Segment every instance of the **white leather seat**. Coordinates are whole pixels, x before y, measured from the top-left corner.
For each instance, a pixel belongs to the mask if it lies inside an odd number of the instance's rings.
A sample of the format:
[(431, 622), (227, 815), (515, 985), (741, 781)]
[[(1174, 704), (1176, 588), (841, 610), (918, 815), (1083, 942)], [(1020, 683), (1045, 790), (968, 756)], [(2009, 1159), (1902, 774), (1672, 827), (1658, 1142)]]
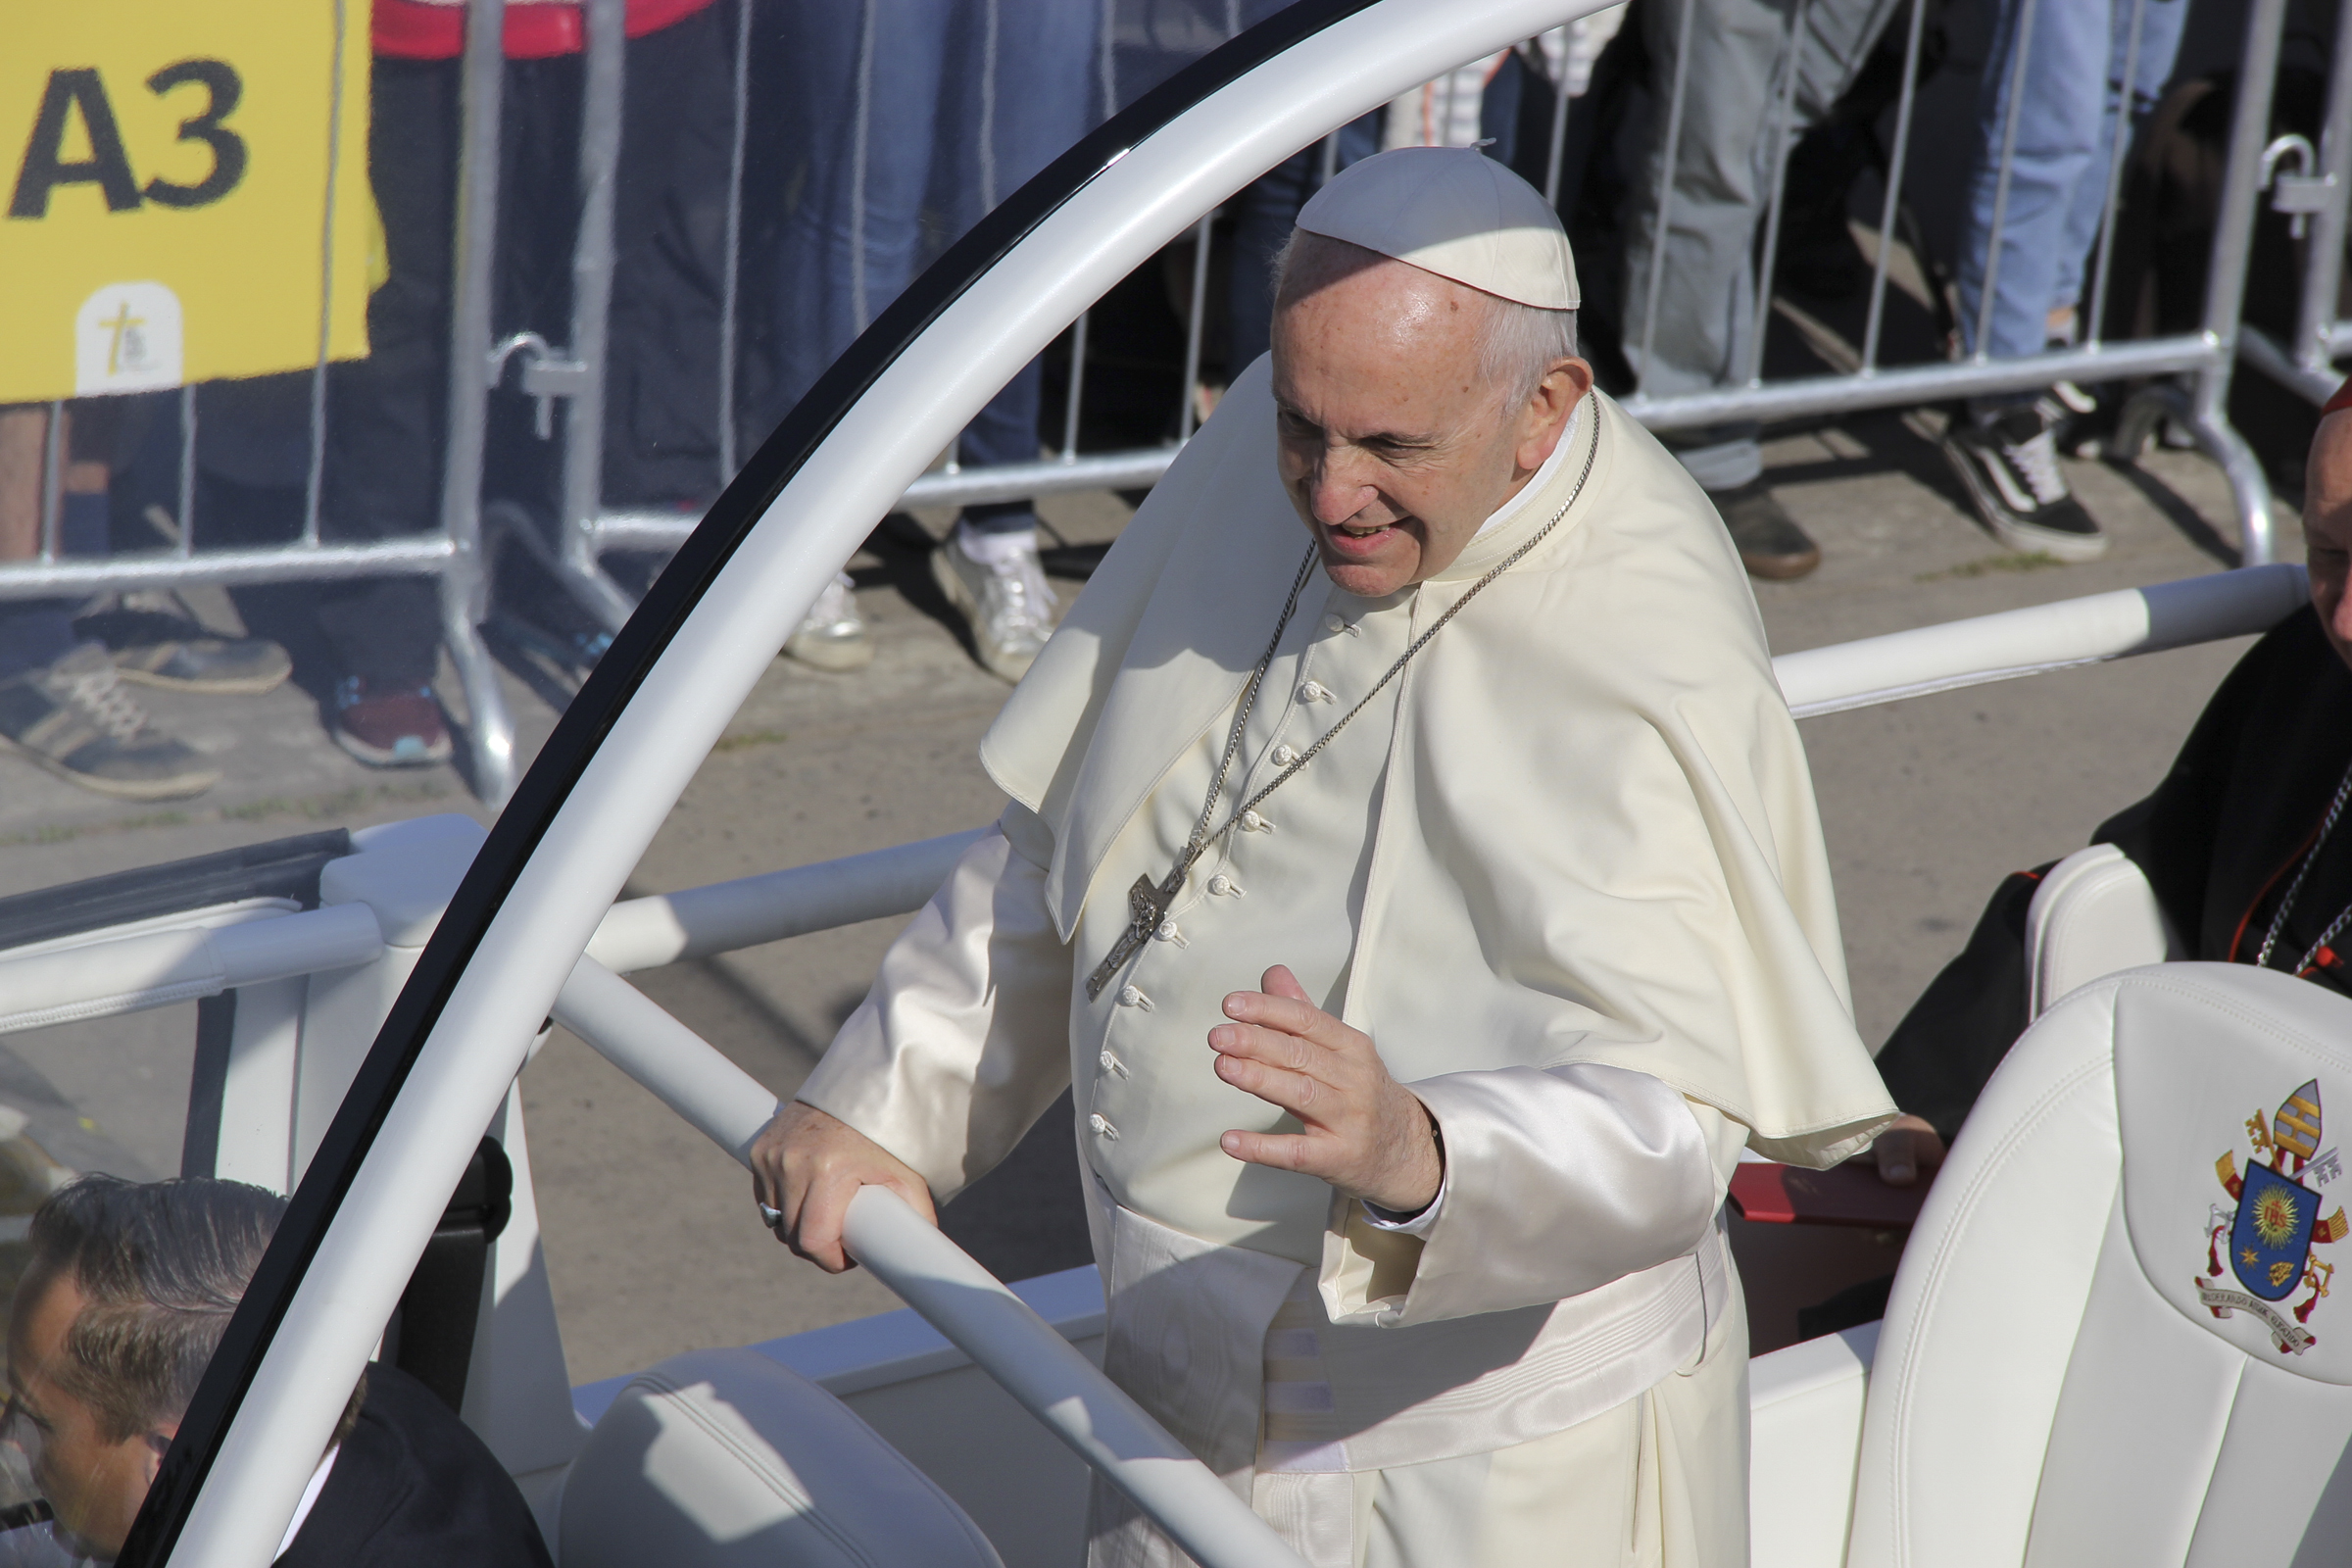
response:
[(2036, 1018), (2057, 1001), (2082, 985), (2111, 974), (2182, 956), (2184, 952), (2164, 915), (2141, 869), (2114, 845), (2097, 844), (2077, 852), (2055, 864), (2036, 889), (2028, 911), (2025, 937), (2029, 993), (2027, 1018)]
[(566, 1568), (1003, 1568), (996, 1552), (956, 1503), (829, 1393), (754, 1350), (718, 1349), (678, 1355), (633, 1378), (599, 1422), (568, 1473), (562, 1503), (559, 1561)]
[[(2105, 1564), (2299, 1567), (2352, 1561), (2352, 1289), (2328, 1291), (2335, 1263), (2352, 1261), (2351, 1189), (2330, 1152), (2352, 1141), (2352, 1002), (2282, 974), (2240, 966), (2176, 962), (2109, 977), (2066, 996), (2026, 1033), (1981, 1098), (1932, 1193), (1904, 1256), (1860, 1400), (1863, 1336), (1797, 1347), (1758, 1360), (1757, 1447), (1786, 1471), (1789, 1439), (1806, 1434), (1829, 1478), (1855, 1475), (1849, 1533), (1824, 1504), (1760, 1497), (1756, 1563), (1941, 1568)], [(1860, 1404), (1859, 1448), (1832, 1416)]]

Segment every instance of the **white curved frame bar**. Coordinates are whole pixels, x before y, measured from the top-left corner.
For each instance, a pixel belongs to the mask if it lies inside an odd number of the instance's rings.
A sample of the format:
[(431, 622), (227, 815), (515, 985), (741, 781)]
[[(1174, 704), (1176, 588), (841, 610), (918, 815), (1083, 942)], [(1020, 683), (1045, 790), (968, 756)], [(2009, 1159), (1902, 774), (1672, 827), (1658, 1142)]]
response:
[(1427, 78), (1432, 63), (1478, 59), (1603, 5), (1607, 0), (1381, 0), (1213, 92), (1125, 153), (1024, 236), (885, 370), (803, 466), (725, 565), (620, 714), (554, 817), (452, 990), (258, 1366), (172, 1551), (176, 1561), (259, 1567), (269, 1561), (340, 1410), (479, 1136), (521, 1065), (530, 1039), (666, 813), (796, 622), (878, 519), (988, 399), (1084, 309), (1230, 194), (1294, 152)]

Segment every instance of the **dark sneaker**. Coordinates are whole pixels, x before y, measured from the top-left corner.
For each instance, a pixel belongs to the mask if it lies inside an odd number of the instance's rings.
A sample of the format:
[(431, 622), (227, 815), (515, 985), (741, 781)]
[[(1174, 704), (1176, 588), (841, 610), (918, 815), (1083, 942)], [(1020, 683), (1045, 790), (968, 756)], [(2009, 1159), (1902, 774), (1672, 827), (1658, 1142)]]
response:
[(2070, 492), (2060, 470), (2053, 432), (2039, 410), (2031, 406), (2014, 409), (1986, 426), (1957, 415), (1942, 440), (1942, 451), (1963, 483), (1982, 519), (1994, 536), (2018, 552), (2044, 554), (2065, 563), (2082, 563), (2102, 557), (2110, 542)]
[(50, 772), (85, 789), (125, 800), (163, 800), (198, 795), (220, 780), (220, 772), (184, 743), (152, 727), (145, 713), (121, 684), (116, 667), (102, 645), (87, 642), (50, 664), (0, 683), (0, 741)]
[(362, 677), (348, 677), (339, 683), (334, 694), (333, 740), (349, 754), (371, 766), (395, 767), (430, 765), (448, 761), (454, 750), (439, 703), (428, 685), (390, 687), (372, 685)]
[(1738, 488), (1709, 494), (1750, 576), (1774, 580), (1789, 580), (1805, 576), (1817, 567), (1821, 559), (1819, 549), (1777, 500), (1764, 480), (1758, 479)]
[(2051, 433), (2056, 451), (2080, 459), (2095, 459), (2101, 455), (2101, 435), (2114, 427), (2114, 411), (2095, 393), (2069, 381), (2058, 381), (2034, 403)]
[(285, 682), (291, 671), (291, 660), (280, 645), (259, 638), (222, 638), (201, 623), (173, 594), (128, 594), (75, 619), (75, 634), (105, 643), (122, 679), (151, 687), (206, 694), (255, 694), (267, 692)]

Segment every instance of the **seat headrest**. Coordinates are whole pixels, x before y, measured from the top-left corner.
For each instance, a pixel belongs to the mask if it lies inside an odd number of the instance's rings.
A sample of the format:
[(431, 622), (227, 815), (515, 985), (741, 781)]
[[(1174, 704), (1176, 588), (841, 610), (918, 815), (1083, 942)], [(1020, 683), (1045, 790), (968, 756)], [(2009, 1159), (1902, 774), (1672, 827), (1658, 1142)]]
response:
[(922, 1564), (926, 1568), (1003, 1568), (997, 1553), (955, 1501), (844, 1405), (813, 1383), (751, 1349), (720, 1349), (674, 1356), (631, 1380), (597, 1425), (566, 1478), (561, 1512), (561, 1560), (566, 1568), (872, 1568), (879, 1564)]
[[(2185, 1316), (2256, 1359), (2316, 1381), (2352, 1386), (2352, 1289), (2334, 1290), (2335, 1266), (2352, 1261), (2352, 1229), (2339, 1137), (2328, 1133), (2328, 1108), (2352, 1133), (2352, 1000), (2285, 974), (2246, 965), (2164, 964), (2128, 973), (2112, 990), (2116, 1100), (2123, 1153), (2123, 1203), (2133, 1254), (2156, 1292)], [(2084, 994), (2096, 1005), (2104, 985)]]

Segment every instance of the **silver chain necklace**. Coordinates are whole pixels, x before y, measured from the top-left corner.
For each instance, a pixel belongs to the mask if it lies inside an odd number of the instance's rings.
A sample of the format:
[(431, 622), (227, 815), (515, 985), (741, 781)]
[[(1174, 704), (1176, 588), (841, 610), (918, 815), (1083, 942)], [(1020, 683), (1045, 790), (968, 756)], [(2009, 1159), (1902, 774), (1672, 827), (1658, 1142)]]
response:
[[(2352, 768), (2348, 768), (2332, 799), (2312, 844), (2273, 917), (2255, 960), (2257, 966), (2268, 967), (2275, 947), (2303, 887), (2352, 795)], [(2291, 971), (2299, 975), (2308, 973), (2317, 957), (2352, 920), (2352, 905), (2347, 905), (2323, 931)]]
[(1484, 575), (1399, 656), (1361, 700), (1268, 783), (1234, 809), (1213, 833), (1209, 829), (1264, 681), (1318, 555), (1312, 543), (1301, 563), (1274, 630), (1243, 692), (1222, 757), (1194, 828), (1167, 876), (1155, 887), (1147, 876), (1139, 876), (1127, 895), (1132, 921), (1085, 984), (1089, 1001), (1097, 1000), (1110, 980), (1159, 928), (1192, 867), (1209, 847), (1288, 781), (1298, 773), (1389, 685), (1432, 639), (1482, 591), (1543, 542), (1575, 504), (1593, 466), (1600, 438), (1596, 416), (1586, 458), (1571, 493), (1542, 528)]

